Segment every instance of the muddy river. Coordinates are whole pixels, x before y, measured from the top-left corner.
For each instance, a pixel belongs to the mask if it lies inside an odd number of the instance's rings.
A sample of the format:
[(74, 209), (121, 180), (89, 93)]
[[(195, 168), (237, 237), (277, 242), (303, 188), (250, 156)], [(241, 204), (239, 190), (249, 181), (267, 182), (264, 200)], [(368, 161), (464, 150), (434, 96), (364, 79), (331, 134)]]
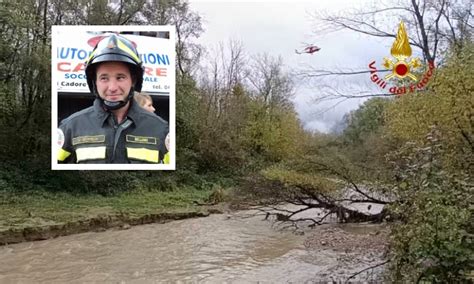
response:
[[(322, 248), (310, 248), (307, 244), (308, 238), (318, 242), (318, 231), (333, 225), (327, 225), (295, 234), (289, 230), (280, 231), (262, 216), (249, 217), (249, 211), (242, 211), (237, 213), (213, 215), (203, 218), (190, 219), (161, 224), (154, 224), (133, 227), (127, 230), (113, 230), (97, 233), (86, 233), (62, 237), (50, 240), (24, 243), (0, 247), (0, 283), (154, 283), (202, 283), (305, 283), (335, 280), (343, 281), (351, 274), (381, 260), (381, 255), (364, 251), (352, 253)], [(357, 225), (337, 227), (353, 234), (370, 234), (374, 227)]]

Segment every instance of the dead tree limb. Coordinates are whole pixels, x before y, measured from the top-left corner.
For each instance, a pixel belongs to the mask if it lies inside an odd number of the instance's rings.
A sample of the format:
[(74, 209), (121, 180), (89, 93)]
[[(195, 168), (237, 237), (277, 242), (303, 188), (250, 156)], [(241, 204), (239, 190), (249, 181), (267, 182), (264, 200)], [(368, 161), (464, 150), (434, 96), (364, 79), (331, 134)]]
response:
[(350, 279), (351, 279), (360, 274), (366, 271), (377, 268), (377, 267), (382, 266), (390, 262), (390, 259), (389, 259), (385, 261), (372, 266), (366, 268), (358, 272), (353, 274), (349, 277), (346, 279), (345, 283), (348, 283)]

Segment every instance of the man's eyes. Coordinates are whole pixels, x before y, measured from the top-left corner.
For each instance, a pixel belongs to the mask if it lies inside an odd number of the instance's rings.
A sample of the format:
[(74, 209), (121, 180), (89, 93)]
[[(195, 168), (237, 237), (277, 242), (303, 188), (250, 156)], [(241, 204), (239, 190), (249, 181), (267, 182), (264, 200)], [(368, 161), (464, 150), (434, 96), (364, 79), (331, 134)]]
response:
[[(120, 75), (115, 78), (118, 80), (123, 80), (127, 78), (125, 75)], [(109, 77), (107, 77), (103, 76), (105, 77), (99, 77), (99, 80), (102, 81), (108, 81), (109, 79)]]

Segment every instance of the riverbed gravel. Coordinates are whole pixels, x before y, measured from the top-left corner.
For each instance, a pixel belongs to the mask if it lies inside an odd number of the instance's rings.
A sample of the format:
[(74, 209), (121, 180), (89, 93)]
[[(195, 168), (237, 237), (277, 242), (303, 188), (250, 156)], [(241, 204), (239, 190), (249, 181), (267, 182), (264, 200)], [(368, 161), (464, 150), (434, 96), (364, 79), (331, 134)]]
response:
[(309, 249), (331, 249), (336, 251), (349, 253), (350, 252), (384, 252), (387, 248), (389, 230), (383, 226), (365, 225), (358, 225), (360, 226), (343, 227), (345, 226), (339, 227), (330, 226), (324, 227), (318, 227), (311, 231), (303, 244)]
[[(354, 283), (382, 283), (386, 281), (385, 274), (386, 270), (384, 265), (379, 266), (377, 265), (386, 262), (386, 255), (388, 248), (388, 238), (389, 232), (388, 227), (382, 225), (362, 224), (348, 224), (340, 226), (320, 226), (305, 234), (307, 237), (303, 243), (306, 248), (315, 259), (322, 258), (333, 258), (335, 261), (314, 275), (314, 283)], [(376, 267), (373, 269), (367, 269), (371, 267)]]

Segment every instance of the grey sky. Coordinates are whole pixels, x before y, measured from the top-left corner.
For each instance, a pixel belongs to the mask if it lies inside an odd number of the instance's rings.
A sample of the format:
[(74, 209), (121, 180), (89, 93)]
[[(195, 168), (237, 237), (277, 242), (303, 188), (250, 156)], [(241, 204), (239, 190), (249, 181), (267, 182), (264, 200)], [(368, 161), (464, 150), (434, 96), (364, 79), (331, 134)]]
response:
[[(288, 71), (295, 72), (304, 66), (311, 66), (315, 68), (331, 70), (340, 69), (351, 69), (355, 70), (368, 69), (368, 64), (374, 60), (381, 62), (382, 58), (390, 55), (390, 49), (393, 39), (383, 40), (367, 37), (356, 33), (345, 31), (334, 32), (329, 34), (314, 34), (313, 27), (318, 24), (309, 14), (318, 11), (326, 11), (330, 13), (336, 13), (357, 6), (370, 5), (375, 1), (367, 0), (348, 1), (344, 0), (317, 0), (312, 1), (190, 1), (191, 9), (202, 15), (205, 31), (198, 42), (206, 47), (211, 47), (220, 42), (225, 42), (231, 39), (241, 40), (248, 54), (254, 54), (266, 52), (273, 56), (282, 56)], [(363, 85), (358, 88), (376, 89), (367, 74), (349, 78), (330, 78), (314, 80), (307, 84), (308, 80), (297, 82), (296, 96), (294, 100), (296, 109), (306, 129), (315, 130), (326, 132), (347, 112), (355, 108), (364, 101), (360, 99), (349, 100), (332, 107), (338, 101), (328, 101), (316, 103), (315, 98), (321, 91), (314, 87), (326, 84), (349, 92), (358, 85)], [(298, 55), (295, 50), (304, 48), (304, 43), (317, 45), (322, 49), (313, 55), (306, 54)], [(393, 30), (397, 29), (399, 19), (394, 19)]]

